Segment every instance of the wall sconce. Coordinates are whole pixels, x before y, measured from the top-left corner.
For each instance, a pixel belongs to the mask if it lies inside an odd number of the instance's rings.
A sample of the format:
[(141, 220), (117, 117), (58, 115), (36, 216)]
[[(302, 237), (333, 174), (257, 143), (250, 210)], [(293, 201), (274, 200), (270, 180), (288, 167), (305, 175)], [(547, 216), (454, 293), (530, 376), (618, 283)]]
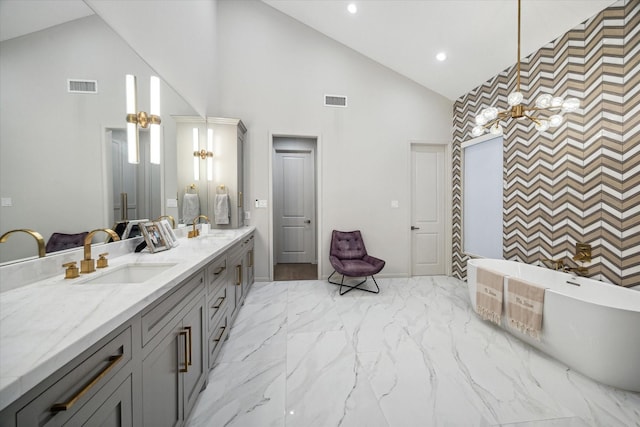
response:
[(199, 148), (199, 128), (193, 128), (193, 154), (194, 158), (193, 162), (194, 176), (194, 180), (199, 180), (200, 172), (199, 164), (200, 159), (207, 160), (207, 181), (213, 181), (213, 157), (214, 155), (212, 151), (213, 147), (213, 130), (208, 128), (207, 137), (207, 150)]
[(133, 75), (126, 75), (126, 110), (128, 158), (128, 163), (140, 163), (138, 126), (145, 129), (150, 127), (150, 162), (154, 164), (160, 164), (160, 126), (161, 122), (160, 111), (160, 82), (159, 78), (155, 76), (151, 76), (150, 81), (150, 113), (142, 111), (138, 112), (136, 98), (137, 88), (136, 77)]

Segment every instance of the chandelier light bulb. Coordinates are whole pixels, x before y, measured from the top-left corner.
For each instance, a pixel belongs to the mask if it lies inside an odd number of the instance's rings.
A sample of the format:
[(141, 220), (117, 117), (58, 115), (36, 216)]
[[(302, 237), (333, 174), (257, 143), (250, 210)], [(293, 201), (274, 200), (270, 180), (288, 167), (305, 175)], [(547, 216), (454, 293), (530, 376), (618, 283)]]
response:
[(512, 92), (508, 97), (508, 103), (510, 106), (514, 106), (519, 105), (522, 103), (523, 99), (523, 95), (521, 92), (515, 91), (517, 92)]
[(480, 125), (476, 126), (472, 129), (472, 135), (473, 137), (477, 137), (481, 136), (484, 132), (484, 128)]
[(489, 107), (484, 110), (482, 114), (487, 120), (488, 121), (494, 120), (498, 115), (498, 109), (494, 107)]
[(490, 133), (494, 135), (498, 136), (503, 134), (503, 130), (502, 126), (498, 123), (495, 123), (490, 129)]
[(476, 116), (475, 121), (476, 125), (482, 126), (486, 124), (488, 122), (487, 118), (482, 114), (478, 114), (480, 115)]
[(536, 102), (536, 107), (541, 108), (547, 108), (551, 106), (552, 96), (548, 94), (544, 94), (540, 96), (539, 96)]
[(568, 112), (573, 112), (577, 111), (580, 106), (580, 101), (576, 98), (570, 98), (566, 100), (565, 100), (562, 106), (563, 111)]
[(565, 100), (561, 97), (554, 97), (551, 102), (551, 107), (560, 107), (563, 105), (564, 101)]
[(549, 129), (549, 121), (545, 120), (540, 120), (538, 124), (537, 122), (535, 125), (535, 129), (540, 132), (543, 132)]
[(549, 123), (550, 127), (556, 127), (563, 123), (563, 116), (557, 114), (552, 116), (549, 119)]

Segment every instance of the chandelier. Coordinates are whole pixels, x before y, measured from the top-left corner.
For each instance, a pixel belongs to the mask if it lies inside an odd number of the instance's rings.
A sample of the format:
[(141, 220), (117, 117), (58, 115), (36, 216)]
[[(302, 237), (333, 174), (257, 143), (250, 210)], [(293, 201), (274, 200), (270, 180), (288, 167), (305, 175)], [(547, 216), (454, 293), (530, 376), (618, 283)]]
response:
[(502, 111), (494, 107), (485, 108), (475, 119), (476, 126), (472, 129), (472, 135), (476, 137), (481, 136), (487, 129), (491, 134), (500, 135), (504, 132), (500, 122), (510, 118), (515, 119), (526, 118), (534, 122), (536, 130), (543, 132), (550, 128), (559, 126), (563, 121), (563, 113), (575, 112), (580, 106), (580, 101), (576, 98), (570, 98), (554, 97), (549, 94), (543, 94), (539, 96), (533, 107), (528, 107), (522, 104), (523, 100), (523, 95), (520, 90), (520, 43), (521, 21), (521, 0), (518, 0), (518, 32), (517, 55), (517, 89), (506, 98), (510, 108)]

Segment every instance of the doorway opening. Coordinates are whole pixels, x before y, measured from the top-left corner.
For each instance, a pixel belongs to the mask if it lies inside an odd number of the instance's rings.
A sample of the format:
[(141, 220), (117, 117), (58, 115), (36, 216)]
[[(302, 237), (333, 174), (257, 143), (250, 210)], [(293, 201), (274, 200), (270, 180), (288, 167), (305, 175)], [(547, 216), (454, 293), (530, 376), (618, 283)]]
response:
[(277, 281), (282, 280), (316, 280), (318, 276), (318, 263), (317, 244), (318, 240), (317, 209), (317, 137), (273, 136), (272, 182), (273, 246), (273, 279)]

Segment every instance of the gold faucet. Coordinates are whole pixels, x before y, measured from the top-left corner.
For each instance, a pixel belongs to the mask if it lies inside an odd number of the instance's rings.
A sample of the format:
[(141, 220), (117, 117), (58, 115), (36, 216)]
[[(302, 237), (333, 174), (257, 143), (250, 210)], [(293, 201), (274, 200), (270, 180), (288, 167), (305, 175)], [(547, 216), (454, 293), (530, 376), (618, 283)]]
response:
[(91, 252), (91, 244), (93, 236), (96, 232), (102, 231), (107, 233), (111, 237), (113, 241), (119, 241), (120, 239), (115, 231), (108, 228), (103, 228), (99, 229), (96, 229), (89, 232), (84, 241), (84, 258), (81, 262), (81, 267), (80, 272), (84, 274), (85, 273), (90, 273), (95, 271), (95, 261), (92, 257)]
[(564, 263), (562, 259), (554, 260), (556, 259), (550, 259), (544, 258), (540, 260), (544, 263), (550, 262), (554, 270), (563, 270), (564, 268)]
[(193, 229), (188, 234), (188, 238), (194, 238), (198, 236), (199, 236), (199, 232), (196, 228), (197, 223), (199, 223), (199, 219), (201, 218), (205, 219), (210, 225), (210, 221), (208, 217), (204, 215), (199, 215), (193, 219)]
[(575, 255), (573, 256), (573, 260), (581, 262), (591, 262), (592, 258), (592, 249), (590, 244), (582, 243), (575, 243)]
[(172, 225), (172, 229), (175, 229), (175, 220), (173, 216), (169, 215), (164, 215), (160, 216), (156, 219), (153, 221), (159, 221), (163, 219), (167, 219), (170, 221)]
[(41, 234), (33, 230), (29, 229), (15, 229), (17, 230), (12, 230), (5, 233), (0, 237), (0, 243), (6, 242), (8, 236), (14, 233), (19, 232), (23, 232), (28, 234), (35, 238), (37, 242), (38, 248), (38, 257), (45, 257), (45, 245), (44, 240)]

